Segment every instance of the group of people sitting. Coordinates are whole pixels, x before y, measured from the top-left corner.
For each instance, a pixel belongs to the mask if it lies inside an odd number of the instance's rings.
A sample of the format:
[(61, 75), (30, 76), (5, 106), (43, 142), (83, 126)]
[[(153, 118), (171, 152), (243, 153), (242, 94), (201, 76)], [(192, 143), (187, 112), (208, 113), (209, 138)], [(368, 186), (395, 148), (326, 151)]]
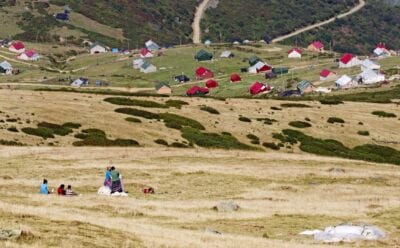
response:
[(104, 184), (102, 184), (106, 187), (110, 188), (111, 192), (111, 194), (117, 192), (121, 193), (124, 192), (122, 184), (122, 177), (120, 173), (116, 170), (114, 166), (110, 167), (108, 167), (106, 168)]
[[(72, 186), (70, 185), (67, 186), (67, 189), (65, 189), (65, 185), (63, 184), (62, 184), (58, 187), (57, 192), (58, 195), (67, 196), (73, 196), (78, 195), (72, 190)], [(43, 182), (40, 187), (40, 193), (43, 194), (47, 195), (52, 193), (54, 192), (54, 188), (50, 191), (48, 187), (48, 183), (47, 179), (44, 179)]]

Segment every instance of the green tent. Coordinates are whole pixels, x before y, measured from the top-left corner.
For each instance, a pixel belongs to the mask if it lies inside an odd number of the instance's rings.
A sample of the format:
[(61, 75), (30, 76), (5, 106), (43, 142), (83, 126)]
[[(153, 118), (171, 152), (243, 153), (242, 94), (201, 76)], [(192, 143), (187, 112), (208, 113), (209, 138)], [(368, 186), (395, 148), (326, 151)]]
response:
[(280, 67), (282, 68), (274, 68), (273, 67), (272, 72), (277, 75), (283, 74), (287, 74), (289, 72), (289, 68), (285, 67)]
[(196, 54), (195, 59), (198, 61), (207, 61), (212, 59), (213, 57), (214, 56), (210, 53), (202, 49), (203, 50), (201, 50)]
[(253, 56), (249, 58), (249, 62), (250, 66), (253, 66), (262, 60), (260, 58), (256, 56)]

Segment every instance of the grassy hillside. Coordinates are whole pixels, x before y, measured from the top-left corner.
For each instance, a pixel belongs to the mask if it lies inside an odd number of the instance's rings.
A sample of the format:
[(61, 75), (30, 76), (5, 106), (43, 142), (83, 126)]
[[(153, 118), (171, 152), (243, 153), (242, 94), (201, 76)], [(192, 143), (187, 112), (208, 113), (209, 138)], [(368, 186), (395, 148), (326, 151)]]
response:
[(352, 52), (358, 54), (367, 53), (371, 53), (376, 44), (383, 41), (391, 49), (400, 49), (400, 6), (393, 1), (385, 1), (369, 0), (365, 8), (353, 15), (344, 19), (338, 20), (331, 24), (302, 34), (284, 42), (286, 44), (295, 44), (296, 39), (300, 45), (305, 45), (314, 40), (321, 40), (328, 44), (332, 39), (333, 43), (333, 49), (339, 52)]
[(286, 0), (278, 1), (270, 0), (266, 1), (260, 0), (236, 1), (224, 0), (220, 0), (217, 8), (211, 8), (206, 12), (206, 16), (203, 22), (204, 39), (209, 38), (215, 41), (222, 39), (222, 41), (229, 41), (236, 38), (254, 40), (259, 40), (267, 36), (273, 38), (277, 36), (285, 34), (298, 28), (324, 20), (352, 7), (357, 1), (353, 0), (327, 1), (316, 1), (310, 0), (304, 1)]

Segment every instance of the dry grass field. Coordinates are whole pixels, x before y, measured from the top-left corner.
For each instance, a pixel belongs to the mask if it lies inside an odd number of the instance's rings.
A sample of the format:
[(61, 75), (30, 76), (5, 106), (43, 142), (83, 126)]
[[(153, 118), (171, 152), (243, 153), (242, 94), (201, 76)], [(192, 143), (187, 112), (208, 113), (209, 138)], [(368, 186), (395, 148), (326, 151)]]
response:
[[(169, 128), (161, 121), (139, 118), (141, 123), (125, 122), (126, 115), (114, 112), (119, 106), (103, 101), (107, 96), (102, 95), (5, 89), (0, 89), (0, 134), (2, 140), (23, 142), (29, 147), (0, 147), (0, 228), (21, 228), (26, 233), (17, 240), (0, 241), (0, 247), (266, 247), (330, 247), (297, 234), (306, 229), (318, 229), (346, 222), (378, 225), (388, 233), (387, 239), (377, 242), (364, 242), (353, 244), (340, 244), (340, 247), (398, 247), (400, 234), (400, 172), (398, 166), (310, 155), (302, 152), (295, 146), (282, 149), (278, 152), (250, 143), (247, 134), (255, 134), (262, 143), (274, 141), (272, 134), (287, 128), (290, 121), (308, 119), (312, 127), (300, 130), (313, 137), (338, 140), (350, 147), (366, 144), (387, 145), (400, 150), (397, 118), (380, 118), (370, 113), (376, 109), (400, 115), (399, 107), (395, 104), (347, 103), (333, 106), (322, 105), (318, 102), (304, 102), (310, 108), (285, 108), (281, 106), (284, 101), (240, 99), (216, 100), (204, 98), (174, 98), (190, 103), (180, 109), (131, 107), (156, 113), (168, 112), (191, 118), (203, 124), (207, 132), (229, 132), (242, 143), (256, 147), (259, 151), (220, 150), (195, 147), (186, 149), (166, 147), (154, 143), (154, 139), (165, 139), (168, 143), (185, 141), (178, 130)], [(110, 139), (124, 138), (137, 140), (141, 146), (136, 148), (97, 147), (73, 147), (74, 135), (87, 128), (96, 128), (105, 131)], [(125, 190), (129, 191), (128, 198), (111, 198), (97, 195), (97, 190), (103, 181), (104, 168), (110, 162), (123, 174)], [(34, 126), (43, 121), (58, 124), (73, 122), (83, 125), (71, 134), (47, 139), (22, 133), (21, 128)], [(47, 178), (52, 189), (62, 183), (69, 184), (82, 195), (75, 197), (42, 196), (38, 192), (42, 178)], [(240, 207), (239, 211), (226, 213), (213, 210), (213, 206), (225, 200), (234, 200)], [(171, 98), (142, 97), (133, 99), (163, 103)], [(211, 106), (219, 111), (219, 116), (200, 110), (202, 105)], [(339, 117), (345, 120), (344, 124), (327, 124), (328, 117)], [(146, 187), (155, 187), (156, 195), (146, 195), (141, 192)], [(268, 126), (255, 118), (271, 118), (277, 121)], [(370, 131), (370, 136), (361, 136), (356, 133), (361, 130)], [(252, 119), (251, 123), (239, 121), (240, 115)], [(220, 231), (222, 235), (206, 232), (210, 228)], [(19, 132), (9, 131), (14, 126)], [(271, 110), (278, 106), (283, 110)]]
[[(14, 241), (0, 241), (0, 247), (212, 247), (331, 247), (298, 235), (300, 231), (348, 222), (374, 224), (384, 229), (388, 235), (388, 239), (377, 242), (364, 242), (353, 244), (340, 244), (339, 247), (398, 247), (400, 243), (400, 195), (399, 191), (400, 173), (398, 167), (387, 165), (305, 155), (195, 149), (147, 148), (47, 148), (43, 147), (17, 148), (0, 148), (1, 165), (0, 170), (2, 176), (0, 191), (0, 227), (5, 228), (21, 228), (28, 233)], [(123, 175), (125, 189), (130, 192), (128, 198), (113, 198), (96, 195), (97, 188), (102, 184), (104, 168), (109, 161), (117, 167)], [(42, 178), (48, 178), (50, 187), (55, 187), (61, 183), (70, 184), (82, 195), (76, 197), (42, 196), (37, 193)], [(233, 200), (241, 206), (240, 211), (225, 213), (212, 210), (213, 206), (224, 200)], [(156, 195), (145, 195), (140, 191), (148, 186), (155, 187)], [(222, 235), (205, 232), (208, 227), (220, 231)], [(331, 168), (340, 168), (345, 172), (333, 172)]]

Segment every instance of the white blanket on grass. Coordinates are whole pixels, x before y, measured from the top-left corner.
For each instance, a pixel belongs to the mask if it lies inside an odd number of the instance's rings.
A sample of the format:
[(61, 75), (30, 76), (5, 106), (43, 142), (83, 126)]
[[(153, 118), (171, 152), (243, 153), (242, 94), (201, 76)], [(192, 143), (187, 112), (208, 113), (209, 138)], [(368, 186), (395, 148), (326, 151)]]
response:
[(340, 225), (335, 227), (328, 227), (323, 230), (307, 230), (299, 234), (303, 235), (307, 235), (314, 236), (314, 240), (322, 241), (327, 243), (346, 242), (353, 242), (361, 240), (376, 240), (385, 238), (386, 236), (385, 232), (378, 228), (378, 227), (366, 225), (365, 226), (361, 225)]
[(103, 186), (99, 188), (98, 193), (100, 195), (113, 196), (117, 197), (118, 196), (128, 196), (128, 194), (124, 192), (117, 192), (111, 193), (111, 189), (110, 188), (106, 186)]

